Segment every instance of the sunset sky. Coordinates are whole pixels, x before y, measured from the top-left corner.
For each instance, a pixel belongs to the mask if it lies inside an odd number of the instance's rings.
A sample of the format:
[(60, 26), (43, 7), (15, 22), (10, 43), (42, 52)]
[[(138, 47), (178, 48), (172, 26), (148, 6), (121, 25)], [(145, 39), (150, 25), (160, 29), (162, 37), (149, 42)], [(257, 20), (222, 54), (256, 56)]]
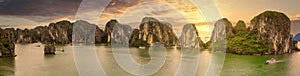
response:
[[(183, 25), (189, 23), (193, 23), (197, 24), (197, 28), (201, 35), (199, 36), (205, 37), (209, 36), (212, 29), (211, 25), (207, 25), (204, 16), (198, 8), (196, 7), (194, 2), (188, 0), (112, 0), (107, 7), (104, 6), (105, 4), (104, 0), (100, 3), (94, 2), (98, 0), (90, 0), (86, 3), (91, 6), (96, 5), (103, 5), (100, 7), (96, 7), (82, 6), (88, 8), (83, 10), (84, 18), (85, 16), (90, 23), (98, 24), (100, 28), (104, 28), (105, 23), (111, 19), (116, 19), (122, 24), (126, 24), (131, 26), (135, 28), (139, 25), (143, 17), (148, 17), (146, 16), (154, 17), (158, 19), (163, 22), (168, 22), (172, 24), (177, 35), (180, 34)], [(26, 27), (34, 26), (39, 25), (47, 25), (51, 22), (56, 22), (62, 20), (66, 20), (75, 21), (75, 17), (81, 17), (76, 15), (79, 6), (82, 1), (80, 0), (0, 0), (0, 26), (8, 25), (12, 25)], [(273, 10), (283, 12), (287, 15), (293, 20), (300, 19), (300, 0), (213, 0), (221, 16), (227, 18), (234, 23), (240, 20), (244, 20), (247, 24), (255, 16), (262, 12), (266, 10)], [(101, 16), (93, 15), (102, 11), (91, 9), (105, 9)], [(203, 3), (205, 7), (205, 0), (197, 0)], [(97, 21), (95, 20), (100, 19)]]

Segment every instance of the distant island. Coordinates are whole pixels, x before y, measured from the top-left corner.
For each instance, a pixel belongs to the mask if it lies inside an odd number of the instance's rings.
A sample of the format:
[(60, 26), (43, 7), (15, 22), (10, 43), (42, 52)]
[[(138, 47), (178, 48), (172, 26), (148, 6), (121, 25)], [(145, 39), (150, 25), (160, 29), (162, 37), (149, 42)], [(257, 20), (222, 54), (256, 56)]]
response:
[[(215, 27), (212, 34), (211, 40), (205, 43), (199, 38), (198, 33), (196, 29), (195, 24), (186, 24), (182, 31), (195, 30), (195, 31), (184, 33), (178, 38), (176, 36), (172, 28), (171, 24), (162, 22), (152, 17), (144, 17), (138, 29), (133, 29), (128, 25), (120, 24), (117, 20), (113, 19), (106, 24), (105, 29), (100, 29), (97, 25), (88, 23), (87, 21), (79, 20), (73, 23), (69, 21), (62, 21), (54, 23), (50, 23), (49, 26), (38, 26), (32, 29), (16, 29), (12, 28), (0, 29), (0, 47), (1, 57), (15, 57), (14, 48), (15, 44), (24, 44), (35, 43), (39, 42), (45, 44), (71, 44), (73, 38), (73, 42), (83, 43), (90, 42), (98, 44), (99, 43), (103, 43), (108, 44), (112, 43), (125, 44), (131, 47), (151, 47), (156, 41), (162, 44), (166, 47), (189, 48), (198, 48), (209, 49), (218, 47), (218, 45), (225, 45), (223, 44), (215, 44), (213, 47), (212, 44), (218, 41), (217, 35), (226, 35), (226, 47), (227, 53), (231, 53), (245, 55), (250, 55), (283, 54), (290, 53), (294, 52), (293, 48), (295, 48), (295, 41), (291, 41), (293, 36), (290, 33), (291, 28), (290, 27), (291, 22), (289, 18), (284, 14), (279, 12), (273, 11), (265, 11), (252, 19), (250, 27), (246, 27), (245, 21), (240, 20), (234, 28), (231, 23), (228, 19), (224, 18), (217, 21), (214, 26)], [(81, 33), (94, 32), (91, 30), (86, 30), (83, 28), (91, 26), (89, 27), (95, 27), (95, 33), (94, 40), (88, 40), (88, 38), (81, 36), (72, 35), (74, 28), (79, 29), (75, 31)], [(196, 35), (196, 38), (186, 38), (193, 34)], [(225, 30), (221, 30), (222, 27), (226, 27)], [(80, 25), (82, 26), (74, 26), (74, 24)], [(194, 39), (192, 40), (184, 40), (186, 39)]]

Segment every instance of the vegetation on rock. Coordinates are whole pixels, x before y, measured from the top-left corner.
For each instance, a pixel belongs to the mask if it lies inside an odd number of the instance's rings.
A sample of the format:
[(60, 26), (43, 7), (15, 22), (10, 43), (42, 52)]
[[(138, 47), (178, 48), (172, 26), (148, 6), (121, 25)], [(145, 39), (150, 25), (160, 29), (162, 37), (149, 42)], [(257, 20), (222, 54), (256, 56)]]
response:
[[(261, 14), (255, 17), (251, 20), (251, 24), (249, 28), (247, 28), (245, 22), (243, 21), (239, 21), (234, 28), (230, 22), (225, 18), (221, 19), (216, 22), (214, 31), (212, 37), (218, 37), (213, 35), (220, 35), (224, 34), (222, 27), (227, 27), (225, 28), (226, 32), (226, 52), (231, 53), (247, 55), (268, 54), (278, 54), (291, 53), (292, 51), (291, 49), (294, 47), (291, 39), (290, 32), (290, 21), (288, 17), (284, 14), (279, 12), (273, 11), (266, 11)], [(210, 49), (218, 47), (224, 45), (223, 43), (216, 43), (214, 45), (214, 41), (210, 40), (210, 42), (207, 42), (206, 45), (210, 45), (213, 44), (213, 46), (208, 46)], [(216, 39), (224, 39), (220, 37)]]
[(8, 39), (10, 38), (8, 34), (2, 29), (0, 27), (0, 57), (12, 57), (16, 56), (14, 50), (15, 46), (13, 42), (10, 40)]
[(241, 31), (240, 31), (233, 36), (232, 37), (228, 37), (227, 42), (227, 50), (225, 50), (229, 53), (241, 54), (245, 55), (262, 54), (265, 52), (269, 51), (270, 50), (269, 43), (266, 41), (257, 39), (258, 33), (257, 31), (243, 30)]
[(50, 54), (55, 54), (56, 49), (54, 45), (55, 44), (46, 44), (44, 48), (44, 53), (45, 55)]

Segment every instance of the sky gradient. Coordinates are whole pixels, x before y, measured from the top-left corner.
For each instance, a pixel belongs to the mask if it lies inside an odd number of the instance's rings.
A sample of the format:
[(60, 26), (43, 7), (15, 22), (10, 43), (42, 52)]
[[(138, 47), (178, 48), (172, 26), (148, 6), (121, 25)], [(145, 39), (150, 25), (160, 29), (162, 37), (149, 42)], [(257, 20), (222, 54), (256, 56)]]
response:
[[(1, 25), (29, 25), (43, 23), (47, 23), (64, 19), (68, 19), (72, 20), (73, 19), (80, 4), (81, 0), (0, 0), (0, 15)], [(288, 15), (291, 19), (295, 20), (296, 19), (300, 19), (300, 9), (299, 5), (300, 1), (298, 0), (214, 0), (222, 16), (227, 18), (235, 22), (239, 20), (245, 20), (247, 23), (254, 16), (266, 10), (274, 10), (278, 11), (283, 12)], [(107, 19), (116, 17), (121, 15), (125, 13), (131, 8), (132, 9), (137, 6), (143, 4), (141, 3), (147, 4), (144, 0), (112, 0), (111, 4), (107, 8), (105, 12), (102, 17), (106, 16)], [(187, 0), (153, 0), (154, 2), (158, 2), (158, 5), (163, 4), (171, 4), (176, 10), (188, 12), (189, 11), (194, 11), (198, 8), (193, 7)], [(154, 12), (150, 14), (157, 14), (157, 15), (168, 12), (174, 12), (174, 10), (164, 9), (160, 9), (164, 11)], [(156, 6), (158, 8), (157, 4), (151, 5), (149, 4), (144, 6), (143, 9), (150, 7)], [(192, 19), (196, 21), (198, 19)], [(191, 15), (195, 15), (195, 13)], [(137, 9), (140, 10), (142, 9)], [(91, 11), (86, 11), (89, 12)]]
[[(122, 24), (126, 24), (131, 26), (135, 28), (139, 25), (143, 17), (148, 17), (146, 16), (154, 17), (158, 19), (163, 22), (167, 22), (173, 25), (176, 34), (178, 35), (183, 26), (188, 23), (193, 23), (197, 24), (197, 28), (200, 33), (202, 37), (209, 37), (212, 30), (212, 25), (207, 25), (206, 21), (201, 12), (193, 3), (188, 0), (112, 0), (107, 7), (94, 7), (84, 6), (89, 9), (82, 10), (86, 17), (92, 19), (86, 20), (93, 23), (95, 18), (99, 18), (100, 20), (93, 24), (98, 24), (100, 28), (104, 28), (105, 24), (111, 19), (116, 19)], [(80, 6), (81, 0), (0, 0), (0, 26), (9, 25), (13, 25), (25, 28), (40, 25), (47, 25), (52, 22), (58, 22), (56, 21), (66, 20), (75, 21), (76, 14), (79, 6)], [(219, 12), (223, 18), (227, 18), (234, 23), (240, 20), (244, 20), (247, 24), (255, 16), (262, 12), (266, 10), (273, 10), (285, 13), (290, 19), (295, 20), (300, 19), (300, 0), (214, 0)], [(102, 3), (96, 3), (95, 0), (91, 0), (86, 4), (91, 5), (105, 5)], [(101, 16), (92, 15), (101, 11), (91, 9), (105, 9)], [(207, 0), (200, 0), (204, 2)]]

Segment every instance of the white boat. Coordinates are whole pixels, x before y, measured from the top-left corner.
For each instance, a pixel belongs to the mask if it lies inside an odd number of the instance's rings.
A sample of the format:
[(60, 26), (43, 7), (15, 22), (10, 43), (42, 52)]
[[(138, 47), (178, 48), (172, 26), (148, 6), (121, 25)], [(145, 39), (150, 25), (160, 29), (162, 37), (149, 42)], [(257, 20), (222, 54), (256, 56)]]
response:
[(142, 46), (138, 48), (142, 49), (145, 49), (147, 47)]
[(267, 60), (266, 63), (267, 64), (273, 64), (277, 62), (278, 61), (274, 60), (270, 59), (271, 60)]

